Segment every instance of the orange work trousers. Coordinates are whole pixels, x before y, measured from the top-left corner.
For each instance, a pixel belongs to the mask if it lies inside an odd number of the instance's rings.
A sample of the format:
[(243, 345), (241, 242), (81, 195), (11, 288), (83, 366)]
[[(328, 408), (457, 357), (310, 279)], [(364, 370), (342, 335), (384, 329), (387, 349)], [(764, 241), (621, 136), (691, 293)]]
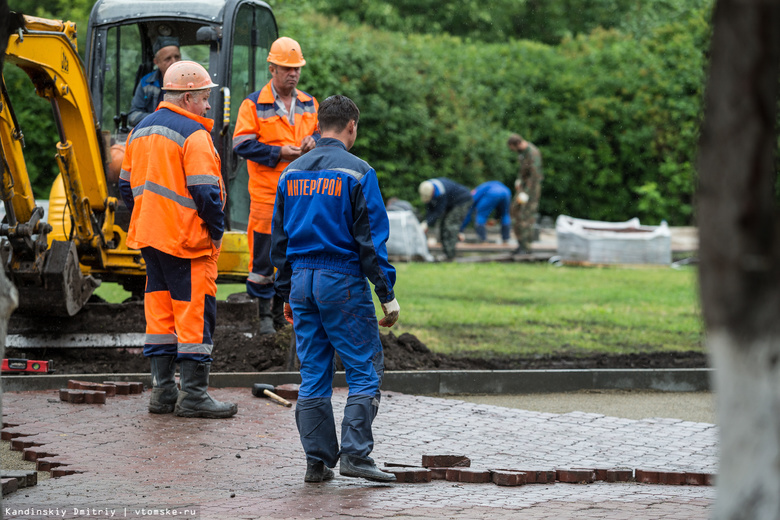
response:
[(144, 356), (175, 355), (178, 360), (187, 359), (208, 363), (212, 362), (213, 336), (216, 319), (216, 286), (218, 253), (192, 259), (177, 257), (147, 246), (141, 250), (146, 265), (147, 275), (144, 304), (146, 323), (146, 335), (144, 349)]

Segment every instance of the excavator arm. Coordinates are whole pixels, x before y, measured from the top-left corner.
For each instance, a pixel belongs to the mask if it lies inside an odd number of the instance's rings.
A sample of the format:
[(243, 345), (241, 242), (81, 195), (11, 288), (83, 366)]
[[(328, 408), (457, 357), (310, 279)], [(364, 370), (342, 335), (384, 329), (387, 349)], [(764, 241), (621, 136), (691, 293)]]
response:
[(23, 154), (24, 138), (14, 113), (12, 101), (3, 79), (0, 112), (0, 143), (2, 147), (3, 174), (0, 194), (6, 209), (6, 220), (0, 227), (0, 234), (4, 239), (2, 249), (4, 266), (20, 292), (20, 310), (74, 315), (83, 305), (100, 282), (81, 273), (80, 262), (98, 269), (106, 266), (107, 250), (116, 246), (113, 242), (114, 215), (117, 205), (117, 198), (109, 197), (104, 169), (103, 147), (83, 66), (76, 49), (76, 31), (74, 23), (24, 16), (24, 26), (9, 38), (5, 56), (5, 66), (12, 64), (21, 68), (30, 78), (38, 95), (50, 102), (59, 137), (55, 157), (62, 179), (72, 225), (69, 240), (48, 242), (47, 237), (52, 228), (43, 219), (43, 208), (36, 206)]

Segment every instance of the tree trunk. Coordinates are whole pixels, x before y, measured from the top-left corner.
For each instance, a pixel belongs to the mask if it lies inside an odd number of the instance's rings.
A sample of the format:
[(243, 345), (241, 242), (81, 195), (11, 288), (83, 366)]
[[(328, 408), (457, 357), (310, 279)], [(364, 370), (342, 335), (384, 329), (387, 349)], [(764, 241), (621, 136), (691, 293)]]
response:
[[(7, 278), (3, 269), (0, 267), (0, 359), (4, 359), (5, 355), (4, 351), (5, 349), (8, 321), (11, 314), (18, 304), (18, 294), (15, 287)], [(9, 14), (9, 10), (7, 0), (0, 0), (0, 74), (2, 72), (7, 45), (10, 31)], [(4, 153), (0, 150), (0, 174), (4, 173), (5, 163), (5, 158)], [(0, 420), (2, 417), (2, 380), (0, 377)], [(2, 508), (0, 508), (0, 520), (2, 520), (3, 516)]]
[(780, 248), (778, 216), (775, 200), (778, 86), (780, 59), (780, 3), (775, 0), (719, 0), (714, 11), (709, 77), (706, 91), (705, 114), (700, 141), (699, 170), (700, 291), (709, 352), (715, 375), (713, 380), (721, 438), (717, 497), (713, 519), (780, 519)]

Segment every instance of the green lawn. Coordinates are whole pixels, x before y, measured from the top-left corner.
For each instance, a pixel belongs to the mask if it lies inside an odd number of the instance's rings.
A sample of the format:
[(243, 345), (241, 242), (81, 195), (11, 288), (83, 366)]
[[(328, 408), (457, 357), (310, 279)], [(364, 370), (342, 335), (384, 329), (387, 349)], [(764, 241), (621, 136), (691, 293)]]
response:
[[(490, 355), (494, 353), (530, 355), (560, 354), (579, 355), (598, 353), (620, 354), (666, 350), (673, 351), (703, 351), (703, 331), (698, 302), (696, 269), (690, 268), (596, 268), (556, 267), (546, 264), (521, 264), (503, 263), (481, 264), (445, 264), (399, 263), (396, 295), (401, 307), (400, 321), (391, 329), (396, 335), (407, 332), (415, 335), (433, 351), (450, 354)], [(114, 284), (105, 284), (96, 292), (109, 301), (121, 301), (124, 295)], [(223, 299), (230, 294), (245, 290), (242, 284), (219, 285), (218, 298)]]

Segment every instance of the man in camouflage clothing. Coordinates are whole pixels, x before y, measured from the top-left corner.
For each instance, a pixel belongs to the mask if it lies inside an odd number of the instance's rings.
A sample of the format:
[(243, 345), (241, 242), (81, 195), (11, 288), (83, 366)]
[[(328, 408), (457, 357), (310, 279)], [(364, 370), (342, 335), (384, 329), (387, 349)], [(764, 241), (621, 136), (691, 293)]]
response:
[(530, 246), (534, 236), (534, 227), (541, 191), (543, 176), (541, 155), (537, 147), (517, 134), (511, 134), (507, 142), (508, 147), (513, 151), (518, 153), (519, 170), (515, 185), (515, 196), (513, 200), (511, 214), (513, 222), (513, 228), (519, 244), (515, 254), (526, 254), (531, 252)]

